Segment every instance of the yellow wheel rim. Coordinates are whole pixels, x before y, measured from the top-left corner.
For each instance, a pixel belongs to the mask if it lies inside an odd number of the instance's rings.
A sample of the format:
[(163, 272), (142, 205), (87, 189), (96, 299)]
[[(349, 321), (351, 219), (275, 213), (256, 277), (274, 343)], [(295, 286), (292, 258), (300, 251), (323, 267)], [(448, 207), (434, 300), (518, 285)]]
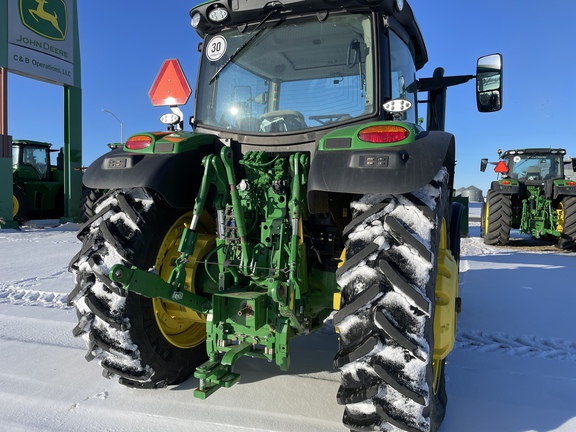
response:
[(489, 230), (488, 229), (489, 221), (488, 223), (489, 217), (489, 204), (487, 201), (485, 205), (484, 218), (484, 235), (488, 235), (487, 234)]
[(563, 231), (565, 222), (564, 217), (564, 207), (562, 201), (559, 206), (556, 210), (557, 216), (557, 225), (556, 230), (562, 233)]
[[(154, 298), (153, 302), (156, 321), (161, 332), (170, 343), (180, 348), (191, 348), (199, 345), (206, 340), (206, 316), (164, 299)], [(193, 212), (189, 212), (178, 219), (167, 233), (158, 252), (155, 265), (162, 279), (167, 281), (175, 265), (175, 261), (180, 255), (178, 248), (183, 231), (191, 219)], [(199, 235), (194, 253), (189, 257), (189, 261), (186, 265), (186, 288), (191, 292), (196, 292), (194, 283), (199, 267), (204, 265), (198, 261), (203, 260), (214, 247), (215, 239), (214, 230), (214, 221), (206, 214), (202, 214), (197, 228)]]
[(12, 201), (13, 211), (13, 215), (11, 216), (15, 217), (18, 213), (19, 209), (19, 202), (15, 195), (13, 195)]
[(446, 222), (443, 218), (441, 225), (438, 252), (436, 290), (436, 297), (434, 321), (434, 334), (435, 346), (432, 365), (433, 369), (433, 391), (435, 395), (440, 387), (444, 359), (452, 349), (456, 336), (456, 323), (457, 319), (456, 302), (458, 295), (458, 265), (449, 248)]

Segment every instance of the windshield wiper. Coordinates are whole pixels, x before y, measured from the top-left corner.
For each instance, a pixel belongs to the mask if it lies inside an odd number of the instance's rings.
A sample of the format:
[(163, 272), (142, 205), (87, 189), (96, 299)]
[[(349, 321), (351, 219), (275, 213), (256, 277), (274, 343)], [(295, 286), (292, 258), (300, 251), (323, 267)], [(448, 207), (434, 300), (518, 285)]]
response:
[(233, 59), (237, 57), (243, 49), (251, 43), (262, 31), (266, 29), (266, 27), (262, 27), (257, 31), (241, 45), (239, 46), (216, 72), (209, 81), (209, 85), (211, 85), (223, 70), (231, 63)]
[(209, 85), (211, 85), (219, 75), (228, 65), (235, 58), (239, 55), (241, 51), (253, 41), (261, 32), (267, 28), (265, 27), (261, 27), (272, 15), (279, 11), (279, 8), (272, 9), (252, 31), (252, 33), (248, 39), (241, 45), (232, 54), (216, 72), (209, 81)]

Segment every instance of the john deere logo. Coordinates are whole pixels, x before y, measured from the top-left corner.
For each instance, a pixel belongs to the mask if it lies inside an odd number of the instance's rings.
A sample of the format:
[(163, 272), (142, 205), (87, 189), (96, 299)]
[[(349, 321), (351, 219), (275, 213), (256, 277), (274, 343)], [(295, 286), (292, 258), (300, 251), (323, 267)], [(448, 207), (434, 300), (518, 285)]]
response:
[(53, 40), (60, 41), (65, 40), (67, 29), (67, 9), (64, 0), (19, 0), (19, 6), (21, 19), (23, 24), (32, 31), (41, 36)]

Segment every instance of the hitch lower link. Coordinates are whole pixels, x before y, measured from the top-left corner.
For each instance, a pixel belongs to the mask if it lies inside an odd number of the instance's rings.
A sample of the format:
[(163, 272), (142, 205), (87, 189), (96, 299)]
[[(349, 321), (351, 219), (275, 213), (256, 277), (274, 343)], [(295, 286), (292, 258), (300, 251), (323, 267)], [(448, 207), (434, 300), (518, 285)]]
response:
[[(234, 175), (232, 150), (224, 146), (219, 157), (215, 155), (206, 156), (202, 162), (204, 166), (204, 174), (195, 203), (192, 219), (189, 228), (184, 228), (178, 249), (180, 256), (167, 281), (163, 280), (155, 269), (145, 271), (134, 266), (130, 267), (120, 264), (115, 265), (110, 269), (109, 276), (111, 280), (122, 285), (124, 289), (152, 298), (161, 298), (197, 312), (211, 316), (215, 311), (214, 300), (194, 293), (186, 284), (186, 263), (194, 252), (198, 238), (197, 226), (205, 206), (210, 188), (213, 184), (216, 188), (216, 195), (213, 200), (218, 216), (218, 234), (217, 245), (223, 245), (225, 241), (221, 220), (229, 200), (235, 209), (242, 209)], [(306, 182), (306, 167), (309, 163), (306, 156), (298, 154), (290, 156), (290, 164), (294, 172), (292, 190), (294, 194), (290, 203), (291, 235), (288, 262), (288, 284), (291, 288), (291, 294), (274, 300), (279, 303), (282, 316), (289, 321), (297, 333), (304, 333), (305, 329), (293, 310), (292, 302), (300, 299), (300, 289), (298, 277), (298, 261), (303, 235), (301, 231), (301, 204), (303, 199), (300, 195), (301, 188)], [(199, 386), (194, 392), (195, 397), (205, 399), (221, 387), (228, 388), (240, 380), (240, 374), (232, 372), (233, 364), (242, 356), (254, 351), (254, 344), (246, 339), (226, 348), (220, 360), (220, 351), (209, 349), (209, 360), (197, 368), (194, 375), (199, 381)], [(251, 248), (248, 242), (246, 225), (242, 211), (237, 211), (235, 218), (242, 257), (238, 268), (225, 266), (219, 251), (220, 291), (225, 291), (224, 273), (229, 272), (236, 283), (240, 274), (250, 275), (249, 264), (251, 255)], [(276, 359), (280, 367), (288, 369), (288, 360), (285, 353)], [(276, 341), (285, 348), (287, 341)], [(213, 294), (217, 297), (221, 294)]]
[[(158, 297), (178, 304), (201, 313), (209, 313), (213, 304), (210, 300), (185, 290), (178, 290), (171, 284), (166, 282), (153, 272), (147, 272), (134, 267), (130, 268), (120, 264), (112, 266), (109, 276), (111, 280), (123, 285), (125, 289), (136, 292), (147, 297)], [(194, 392), (194, 398), (205, 399), (221, 387), (229, 388), (240, 380), (240, 374), (232, 372), (232, 368), (235, 362), (239, 357), (252, 350), (253, 346), (250, 342), (243, 342), (236, 345), (224, 354), (221, 360), (218, 359), (218, 353), (212, 353), (209, 360), (196, 369), (194, 376), (199, 379), (199, 386)]]
[[(227, 201), (231, 198), (233, 206), (240, 206), (238, 194), (236, 190), (232, 162), (233, 158), (231, 149), (223, 147), (220, 157), (210, 155), (204, 158), (203, 163), (205, 170), (199, 192), (196, 198), (190, 227), (184, 229), (178, 249), (180, 257), (176, 259), (176, 264), (167, 281), (163, 280), (155, 269), (145, 271), (134, 266), (130, 267), (120, 264), (113, 265), (109, 272), (109, 277), (112, 281), (122, 285), (127, 291), (132, 291), (149, 298), (161, 298), (203, 314), (210, 314), (213, 306), (212, 300), (189, 291), (186, 282), (186, 264), (193, 253), (198, 239), (197, 226), (212, 184), (216, 186), (217, 192), (214, 203), (219, 215), (223, 212)], [(195, 390), (194, 397), (205, 399), (221, 387), (228, 388), (240, 380), (240, 375), (231, 371), (236, 360), (253, 349), (253, 343), (241, 342), (228, 350), (220, 361), (218, 352), (210, 352), (208, 361), (198, 367), (194, 375), (200, 381), (199, 388)], [(242, 252), (246, 256), (248, 252), (245, 228), (242, 220), (240, 220), (239, 232), (241, 239)], [(223, 234), (219, 232), (219, 238), (223, 239)]]

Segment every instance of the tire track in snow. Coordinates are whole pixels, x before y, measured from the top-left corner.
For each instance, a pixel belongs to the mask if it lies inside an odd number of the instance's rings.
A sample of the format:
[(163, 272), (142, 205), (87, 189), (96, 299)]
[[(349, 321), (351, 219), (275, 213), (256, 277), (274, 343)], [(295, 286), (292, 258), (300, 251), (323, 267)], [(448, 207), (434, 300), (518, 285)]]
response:
[(67, 304), (68, 294), (63, 293), (38, 290), (33, 288), (42, 285), (49, 280), (52, 285), (54, 280), (60, 280), (65, 284), (70, 275), (65, 267), (48, 275), (25, 278), (16, 281), (0, 282), (0, 304), (6, 303), (15, 305), (34, 306), (38, 306), (48, 308), (71, 309)]
[(524, 335), (518, 336), (505, 333), (490, 333), (478, 330), (461, 330), (457, 332), (456, 344), (456, 348), (481, 352), (497, 353), (525, 357), (533, 357), (546, 359), (576, 361), (576, 342), (568, 340), (556, 338), (546, 338), (529, 335)]
[(46, 308), (71, 309), (71, 306), (67, 306), (68, 294), (42, 291), (22, 288), (12, 285), (0, 284), (0, 304), (6, 303), (15, 305), (32, 306), (37, 306)]

